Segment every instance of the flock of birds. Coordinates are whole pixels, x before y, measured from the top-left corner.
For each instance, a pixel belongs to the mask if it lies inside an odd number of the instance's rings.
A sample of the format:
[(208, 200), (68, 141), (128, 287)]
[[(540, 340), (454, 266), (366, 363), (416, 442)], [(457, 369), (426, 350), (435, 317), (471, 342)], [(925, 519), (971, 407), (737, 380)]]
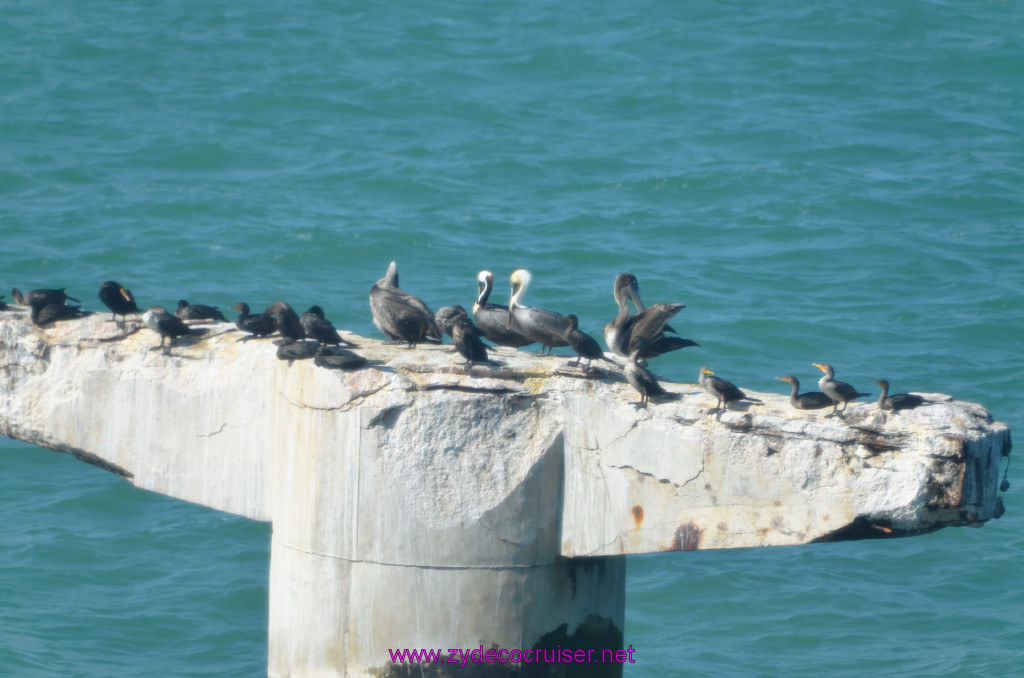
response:
[[(384, 277), (375, 283), (368, 294), (374, 324), (389, 341), (414, 347), (419, 343), (442, 343), (444, 334), (451, 336), (455, 348), (469, 366), (489, 362), (487, 340), (499, 346), (519, 348), (538, 343), (542, 355), (557, 347), (570, 347), (578, 355), (574, 363), (586, 374), (592, 373), (591, 361), (600, 360), (619, 365), (607, 357), (595, 338), (580, 330), (577, 316), (524, 305), (522, 300), (532, 279), (529, 270), (519, 269), (510, 276), (511, 294), (508, 306), (488, 302), (495, 282), (489, 270), (478, 273), (478, 294), (470, 316), (462, 306), (443, 307), (435, 315), (423, 300), (400, 289), (396, 263), (391, 262)], [(636, 276), (621, 272), (615, 279), (612, 293), (619, 312), (603, 329), (604, 340), (613, 354), (626, 358), (623, 375), (641, 396), (636, 405), (645, 407), (651, 398), (673, 397), (647, 368), (647, 360), (698, 343), (678, 336), (669, 322), (686, 304), (672, 303), (643, 304)], [(319, 306), (313, 306), (300, 317), (286, 302), (275, 302), (256, 315), (245, 302), (231, 307), (241, 314), (233, 321), (238, 329), (255, 338), (279, 334), (277, 357), (289, 360), (313, 358), (316, 365), (348, 370), (366, 364), (366, 359), (346, 349), (357, 346), (341, 337)], [(161, 306), (152, 306), (142, 314), (143, 323), (161, 337), (159, 348), (169, 355), (175, 338), (208, 330), (189, 326), (189, 322), (228, 322), (219, 308), (180, 301), (174, 315)], [(832, 407), (831, 415), (843, 416), (850, 401), (870, 395), (834, 378), (834, 368), (826, 363), (813, 363), (824, 375), (818, 380), (820, 391), (800, 393), (800, 381), (793, 375), (776, 378), (791, 385), (790, 405), (798, 410), (814, 410)], [(11, 291), (16, 303), (30, 307), (29, 320), (38, 326), (90, 313), (66, 302), (79, 300), (67, 295), (64, 289), (37, 289), (23, 295), (17, 288)], [(761, 403), (706, 367), (699, 368), (699, 386), (716, 399), (716, 411), (727, 409), (730, 403), (742, 401)], [(99, 288), (99, 299), (112, 313), (113, 322), (121, 315), (123, 328), (129, 314), (140, 313), (131, 291), (114, 281), (105, 281)], [(917, 394), (888, 394), (889, 382), (878, 380), (881, 391), (877, 408), (890, 411), (909, 409), (932, 402)], [(0, 294), (0, 309), (6, 307)]]

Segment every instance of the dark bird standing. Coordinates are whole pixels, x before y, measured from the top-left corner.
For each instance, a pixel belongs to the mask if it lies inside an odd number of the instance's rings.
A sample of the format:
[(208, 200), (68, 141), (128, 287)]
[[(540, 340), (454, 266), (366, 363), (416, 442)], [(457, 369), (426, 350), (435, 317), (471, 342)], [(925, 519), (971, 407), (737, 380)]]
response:
[(227, 322), (227, 319), (220, 310), (216, 307), (200, 304), (191, 304), (186, 300), (183, 299), (178, 301), (177, 309), (174, 315), (183, 320), (203, 320), (222, 321)]
[(393, 260), (389, 265), (386, 275), (375, 283), (368, 294), (374, 324), (389, 340), (405, 342), (410, 349), (421, 342), (441, 343), (442, 333), (434, 318), (434, 314), (422, 300), (399, 289), (397, 266)]
[(317, 305), (312, 305), (300, 318), (301, 324), (308, 338), (314, 339), (321, 345), (338, 345), (355, 346), (356, 344), (343, 339), (330, 321), (326, 320), (324, 310)]
[(258, 315), (250, 314), (250, 308), (248, 303), (240, 302), (230, 308), (240, 311), (240, 315), (235, 319), (235, 324), (238, 329), (251, 335), (257, 337), (264, 337), (273, 333), (276, 328), (274, 321), (266, 312)]
[(289, 304), (280, 301), (272, 304), (265, 309), (264, 314), (270, 316), (274, 317), (277, 330), (283, 339), (283, 343), (293, 343), (305, 338), (305, 331), (299, 317)]
[(487, 347), (480, 338), (484, 333), (466, 316), (455, 317), (452, 326), (452, 335), (455, 348), (466, 360), (467, 364), (471, 365), (481, 362), (489, 362), (488, 358)]
[(578, 316), (571, 314), (566, 316), (569, 326), (565, 333), (565, 337), (571, 347), (578, 355), (576, 361), (568, 363), (578, 365), (584, 357), (588, 360), (588, 370), (592, 360), (603, 360), (609, 362), (613, 362), (605, 356), (598, 343), (594, 338), (578, 329)]
[(699, 380), (700, 386), (717, 400), (715, 410), (728, 409), (728, 403), (742, 401), (757, 403), (763, 402), (748, 396), (733, 383), (716, 376), (711, 376), (715, 373), (703, 365), (700, 369)]
[(509, 327), (509, 312), (507, 306), (488, 302), (493, 286), (493, 274), (485, 270), (479, 272), (477, 277), (478, 285), (478, 296), (473, 308), (473, 313), (476, 324), (488, 340), (500, 346), (519, 348), (535, 342)]
[(776, 377), (776, 379), (787, 382), (792, 386), (792, 392), (790, 398), (790, 403), (793, 408), (806, 410), (821, 409), (833, 405), (833, 401), (825, 393), (819, 392), (806, 392), (802, 394), (798, 393), (800, 386), (799, 380), (794, 376), (788, 375), (781, 377)]
[[(861, 393), (854, 387), (848, 383), (834, 380), (834, 368), (830, 364), (820, 363), (812, 363), (825, 374), (818, 380), (819, 387), (833, 402), (833, 411), (829, 414), (845, 413), (848, 402), (858, 398), (870, 395), (870, 393)], [(840, 401), (844, 405), (843, 409), (836, 411)]]
[(112, 311), (112, 321), (116, 321), (116, 316), (120, 314), (125, 322), (127, 314), (133, 314), (138, 313), (138, 308), (134, 297), (130, 290), (112, 280), (108, 280), (101, 284), (98, 294), (101, 301), (108, 309)]
[(465, 308), (457, 304), (456, 306), (447, 306), (439, 308), (435, 315), (435, 321), (438, 327), (448, 336), (453, 337), (453, 331), (455, 323), (462, 318), (469, 318)]
[(638, 406), (646, 406), (649, 397), (663, 395), (667, 393), (650, 371), (640, 364), (642, 350), (642, 346), (638, 346), (630, 355), (624, 369), (624, 374), (628, 382), (637, 390), (641, 397)]

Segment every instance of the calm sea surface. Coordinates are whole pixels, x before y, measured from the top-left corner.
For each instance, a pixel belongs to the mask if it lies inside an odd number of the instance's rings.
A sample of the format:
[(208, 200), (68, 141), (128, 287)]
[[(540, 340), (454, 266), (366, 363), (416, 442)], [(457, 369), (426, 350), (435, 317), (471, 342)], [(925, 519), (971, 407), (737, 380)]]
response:
[[(619, 271), (637, 274), (647, 301), (684, 301), (676, 328), (702, 345), (656, 360), (658, 373), (693, 383), (702, 364), (752, 390), (786, 391), (774, 377), (792, 372), (810, 383), (821, 360), (865, 390), (883, 376), (898, 390), (940, 391), (983, 404), (1018, 431), (1024, 421), (1024, 5), (1012, 2), (538, 2), (221, 2), (8, 1), (0, 16), (0, 290), (64, 286), (95, 309), (98, 283), (113, 278), (132, 288), (141, 305), (288, 301), (299, 309), (318, 302), (339, 325), (373, 337), (366, 292), (394, 258), (404, 287), (434, 306), (473, 303), (476, 271), (487, 267), (502, 282), (518, 266), (534, 271), (527, 303), (580, 315), (582, 329), (596, 334), (615, 313), (610, 284)], [(1020, 463), (1010, 466), (1006, 516), (980, 529), (957, 528), (913, 539), (632, 557), (629, 562), (626, 641), (637, 649), (625, 676), (1024, 676), (1024, 480)], [(0, 676), (257, 676), (265, 673), (269, 527), (153, 495), (69, 457), (2, 439), (0, 454)]]

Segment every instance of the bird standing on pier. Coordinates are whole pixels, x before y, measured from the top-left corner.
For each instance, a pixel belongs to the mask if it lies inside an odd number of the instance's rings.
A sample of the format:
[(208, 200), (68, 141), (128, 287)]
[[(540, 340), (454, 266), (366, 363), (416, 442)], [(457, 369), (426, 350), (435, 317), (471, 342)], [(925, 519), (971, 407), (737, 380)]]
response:
[(745, 401), (756, 403), (763, 402), (748, 396), (733, 383), (716, 376), (712, 376), (715, 372), (702, 365), (699, 376), (699, 385), (708, 393), (716, 398), (716, 410), (727, 409), (730, 402)]
[[(688, 339), (665, 336), (665, 331), (675, 332), (666, 323), (686, 305), (681, 303), (659, 303), (646, 308), (641, 298), (637, 277), (628, 273), (621, 273), (616, 277), (613, 287), (613, 296), (618, 306), (618, 315), (604, 327), (603, 331), (606, 343), (612, 352), (621, 356), (629, 356), (633, 348), (643, 342), (646, 346), (640, 358), (652, 358), (667, 352), (699, 344)], [(629, 315), (628, 300), (632, 301), (637, 309), (637, 314)]]
[(605, 356), (598, 343), (594, 338), (578, 329), (578, 317), (573, 314), (565, 316), (570, 326), (566, 331), (565, 337), (571, 347), (577, 354), (577, 360), (568, 364), (578, 366), (584, 357), (588, 360), (588, 370), (593, 359), (615, 363)]
[[(164, 349), (165, 355), (171, 355), (174, 338), (192, 333), (204, 333), (207, 329), (191, 329), (179, 318), (160, 306), (152, 306), (143, 315), (143, 321), (146, 326), (161, 336), (161, 342), (158, 347), (154, 347), (150, 350)], [(169, 340), (165, 350), (164, 348), (164, 338)]]
[(825, 393), (819, 392), (806, 392), (802, 394), (798, 393), (800, 386), (799, 380), (794, 376), (788, 375), (781, 377), (776, 377), (776, 379), (789, 383), (792, 387), (792, 392), (790, 398), (790, 403), (793, 408), (806, 410), (821, 409), (833, 405), (832, 400)]
[(544, 309), (521, 305), (521, 299), (529, 286), (532, 276), (528, 270), (518, 269), (510, 276), (511, 294), (506, 329), (511, 329), (530, 339), (541, 344), (541, 355), (555, 347), (568, 346), (569, 342), (564, 336), (570, 327), (566, 317), (558, 313)]
[(373, 321), (376, 327), (391, 341), (407, 343), (409, 348), (414, 348), (417, 343), (424, 342), (441, 343), (442, 333), (435, 320), (433, 313), (422, 300), (399, 289), (398, 275), (396, 262), (391, 261), (385, 276), (376, 282), (369, 292), (369, 299)]
[(269, 316), (273, 316), (275, 325), (282, 338), (280, 343), (293, 343), (305, 338), (305, 331), (299, 317), (289, 304), (280, 301), (272, 304), (265, 309), (264, 314)]
[(635, 405), (646, 407), (649, 397), (667, 395), (666, 390), (660, 385), (654, 375), (641, 364), (642, 346), (638, 346), (630, 355), (624, 369), (624, 374), (627, 380), (637, 391), (642, 398)]
[(507, 306), (488, 302), (493, 286), (493, 273), (483, 270), (478, 273), (478, 296), (473, 308), (473, 313), (476, 324), (484, 334), (487, 339), (500, 346), (519, 348), (535, 342), (509, 327), (509, 311)]
[(227, 319), (220, 310), (216, 307), (200, 304), (190, 304), (187, 300), (179, 299), (175, 315), (183, 320), (206, 320), (227, 322)]
[[(847, 403), (858, 398), (870, 395), (869, 393), (861, 393), (854, 387), (848, 383), (834, 380), (834, 368), (830, 364), (822, 363), (812, 363), (825, 374), (818, 380), (819, 387), (833, 402), (833, 410), (829, 416), (846, 412)], [(837, 410), (838, 405), (841, 401), (844, 406), (842, 410)]]
[[(240, 302), (230, 308), (237, 310), (241, 313), (235, 320), (235, 324), (238, 329), (251, 335), (257, 337), (265, 337), (275, 332), (276, 326), (273, 319), (265, 312), (259, 315), (250, 314), (250, 308), (248, 304), (244, 302)], [(244, 340), (251, 338), (247, 337)]]
[(317, 341), (319, 345), (337, 345), (356, 346), (356, 344), (343, 339), (330, 321), (326, 320), (324, 311), (319, 305), (312, 305), (300, 318), (306, 336)]
[(882, 410), (896, 411), (915, 408), (926, 403), (932, 402), (919, 395), (906, 393), (900, 393), (889, 396), (888, 392), (890, 385), (887, 380), (882, 379), (874, 382), (881, 387), (881, 392), (878, 402), (878, 408)]
[(108, 309), (112, 311), (112, 321), (116, 321), (116, 316), (121, 315), (123, 319), (122, 325), (126, 320), (127, 314), (133, 314), (138, 313), (138, 308), (134, 297), (130, 290), (112, 280), (108, 280), (101, 284), (98, 294), (101, 301)]
[(483, 332), (465, 315), (455, 317), (452, 323), (452, 336), (455, 349), (466, 359), (468, 366), (481, 362), (489, 362), (487, 348), (481, 339)]

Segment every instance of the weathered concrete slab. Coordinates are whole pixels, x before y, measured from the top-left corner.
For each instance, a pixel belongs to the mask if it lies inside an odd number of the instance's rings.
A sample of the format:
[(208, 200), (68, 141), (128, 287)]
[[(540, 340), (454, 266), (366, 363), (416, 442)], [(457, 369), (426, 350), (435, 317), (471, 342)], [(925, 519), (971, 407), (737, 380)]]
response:
[(140, 487), (272, 523), (270, 675), (364, 675), (387, 670), (389, 647), (525, 647), (597, 628), (602, 642), (621, 642), (624, 596), (623, 553), (796, 544), (828, 539), (910, 535), (950, 525), (980, 524), (996, 516), (999, 461), (1010, 449), (1009, 430), (978, 405), (948, 400), (886, 418), (867, 402), (851, 405), (845, 419), (792, 410), (783, 394), (755, 394), (765, 402), (716, 415), (713, 400), (692, 384), (665, 384), (678, 397), (637, 409), (637, 395), (617, 371), (589, 378), (560, 358), (509, 350), (494, 351), (498, 366), (466, 368), (448, 345), (409, 350), (354, 335), (370, 365), (353, 373), (323, 369), (309, 361), (279, 362), (271, 340), (242, 341), (231, 324), (212, 325), (204, 336), (189, 337), (168, 356), (151, 349), (159, 339), (146, 328), (123, 337), (103, 315), (36, 329), (15, 312), (0, 314), (0, 433), (70, 453), (120, 474)]

